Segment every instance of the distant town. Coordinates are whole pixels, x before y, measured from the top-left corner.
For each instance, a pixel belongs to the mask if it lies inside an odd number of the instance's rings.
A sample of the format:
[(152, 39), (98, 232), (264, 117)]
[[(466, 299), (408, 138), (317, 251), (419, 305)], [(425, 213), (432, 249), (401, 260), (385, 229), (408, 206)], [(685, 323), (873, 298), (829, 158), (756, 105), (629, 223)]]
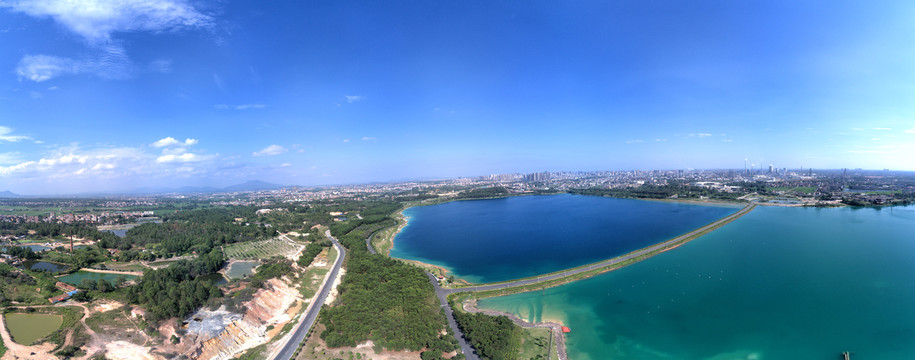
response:
[(266, 206), (276, 203), (298, 203), (321, 200), (348, 199), (359, 201), (369, 199), (392, 200), (444, 200), (467, 195), (469, 190), (490, 190), (471, 197), (492, 197), (565, 192), (616, 197), (679, 200), (743, 202), (754, 202), (763, 205), (793, 206), (882, 206), (915, 202), (915, 172), (882, 170), (842, 169), (833, 170), (777, 168), (770, 165), (767, 169), (685, 170), (582, 171), (571, 171), (497, 174), (449, 179), (331, 186), (286, 186), (262, 183), (259, 190), (222, 192), (177, 192), (157, 194), (107, 196), (103, 197), (38, 198), (26, 197), (7, 192), (0, 199), (0, 221), (30, 223), (79, 223), (103, 225), (125, 224), (166, 212), (202, 206)]

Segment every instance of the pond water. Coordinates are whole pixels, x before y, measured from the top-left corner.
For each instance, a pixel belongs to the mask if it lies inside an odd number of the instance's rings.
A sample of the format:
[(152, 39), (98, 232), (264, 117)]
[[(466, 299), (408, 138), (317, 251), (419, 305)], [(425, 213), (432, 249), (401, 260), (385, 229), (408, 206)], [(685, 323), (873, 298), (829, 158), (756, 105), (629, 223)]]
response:
[[(46, 246), (40, 245), (18, 245), (21, 247), (26, 247), (32, 249), (33, 252), (39, 252), (47, 250), (52, 248)], [(5, 247), (0, 248), (0, 250), (5, 251), (7, 250), (7, 247), (3, 246)]]
[(22, 262), (21, 268), (32, 270), (47, 271), (45, 272), (57, 273), (71, 269), (68, 265), (54, 263), (43, 261), (31, 260)]
[(199, 277), (201, 278), (201, 279), (213, 282), (213, 284), (217, 285), (223, 285), (228, 283), (228, 281), (222, 274), (216, 273), (215, 273)]
[(43, 314), (9, 313), (4, 315), (6, 325), (15, 342), (24, 345), (30, 345), (37, 340), (42, 338), (50, 334), (61, 326), (63, 319), (61, 315)]
[(122, 276), (127, 280), (134, 280), (138, 276), (125, 274), (102, 273), (90, 272), (81, 270), (58, 278), (58, 280), (72, 285), (78, 286), (83, 279), (89, 279), (95, 281), (99, 279), (103, 279), (109, 281), (112, 285), (117, 278)]
[(243, 278), (249, 276), (253, 274), (256, 267), (260, 265), (260, 262), (256, 261), (239, 261), (231, 264), (226, 271), (226, 276), (230, 279), (238, 279)]

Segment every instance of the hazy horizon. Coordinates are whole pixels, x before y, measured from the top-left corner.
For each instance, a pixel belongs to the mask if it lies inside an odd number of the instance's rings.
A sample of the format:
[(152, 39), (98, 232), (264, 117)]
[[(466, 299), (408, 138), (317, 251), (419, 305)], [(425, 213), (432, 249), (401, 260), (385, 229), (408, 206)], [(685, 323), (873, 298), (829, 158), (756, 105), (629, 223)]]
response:
[(0, 189), (28, 195), (120, 192), (143, 188), (195, 186), (223, 187), (251, 180), (310, 186), (553, 171), (684, 169), (741, 169), (745, 159), (757, 167), (836, 169), (847, 168), (915, 170), (915, 112), (911, 84), (915, 82), (914, 24), (909, 18), (915, 4), (899, 1), (879, 4), (749, 3), (692, 2), (466, 3), (346, 2), (273, 4), (163, 0), (136, 2), (22, 0), (0, 3), (0, 117)]

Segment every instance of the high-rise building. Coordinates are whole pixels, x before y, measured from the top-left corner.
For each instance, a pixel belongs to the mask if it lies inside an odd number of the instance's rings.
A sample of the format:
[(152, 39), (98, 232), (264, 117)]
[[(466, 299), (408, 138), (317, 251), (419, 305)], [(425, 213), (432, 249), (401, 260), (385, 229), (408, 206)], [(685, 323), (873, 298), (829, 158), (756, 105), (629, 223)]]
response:
[(770, 174), (773, 173), (773, 164), (770, 164), (769, 167), (768, 171)]

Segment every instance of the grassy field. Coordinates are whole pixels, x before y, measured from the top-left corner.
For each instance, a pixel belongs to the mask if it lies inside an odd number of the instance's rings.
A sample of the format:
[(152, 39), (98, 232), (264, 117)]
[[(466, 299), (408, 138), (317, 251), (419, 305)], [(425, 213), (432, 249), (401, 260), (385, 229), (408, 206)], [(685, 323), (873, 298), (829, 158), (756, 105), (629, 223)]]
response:
[(323, 267), (311, 267), (306, 270), (302, 278), (303, 283), (299, 290), (305, 299), (309, 299), (315, 295), (321, 285), (322, 281), (337, 257), (338, 251), (333, 247), (331, 247), (327, 256), (327, 265)]
[(276, 238), (274, 239), (251, 242), (247, 242), (232, 244), (223, 248), (227, 258), (243, 260), (251, 260), (268, 258), (279, 255), (284, 255), (297, 250), (298, 246), (287, 241)]
[(546, 328), (524, 328), (521, 350), (517, 359), (537, 359), (537, 356), (541, 356), (543, 360), (548, 358), (548, 351), (552, 353), (552, 359), (558, 359), (558, 352), (554, 343), (552, 343), (550, 338), (551, 334), (550, 329)]
[(142, 271), (148, 268), (136, 262), (121, 263), (120, 262), (107, 261), (103, 263), (107, 269), (115, 270), (130, 271)]
[(406, 219), (401, 216), (397, 217), (398, 225), (380, 230), (374, 234), (371, 244), (376, 250), (380, 254), (387, 256), (394, 245), (394, 238), (399, 230), (406, 225)]

